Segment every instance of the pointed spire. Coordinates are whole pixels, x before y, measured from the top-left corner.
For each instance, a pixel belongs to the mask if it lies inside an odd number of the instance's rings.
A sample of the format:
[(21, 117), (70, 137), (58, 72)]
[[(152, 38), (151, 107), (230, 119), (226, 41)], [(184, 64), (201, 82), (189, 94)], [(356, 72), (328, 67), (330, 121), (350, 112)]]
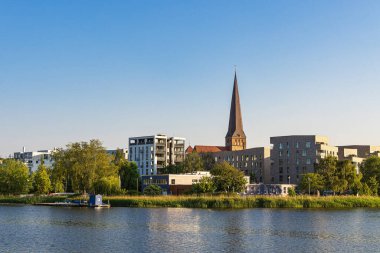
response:
[(231, 143), (231, 140), (227, 140), (227, 139), (234, 138), (244, 138), (244, 143), (245, 141), (246, 136), (243, 129), (243, 127), (241, 109), (240, 104), (240, 100), (238, 88), (238, 84), (236, 70), (235, 68), (234, 84), (231, 102), (230, 114), (228, 131), (226, 137), (226, 146), (230, 145), (232, 145), (227, 143)]

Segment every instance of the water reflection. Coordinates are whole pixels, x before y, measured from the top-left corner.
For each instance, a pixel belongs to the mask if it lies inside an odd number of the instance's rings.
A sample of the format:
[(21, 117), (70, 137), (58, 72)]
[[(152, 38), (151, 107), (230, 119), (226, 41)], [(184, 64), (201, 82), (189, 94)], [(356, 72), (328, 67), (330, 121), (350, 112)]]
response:
[(102, 252), (106, 251), (121, 252), (234, 252), (271, 251), (282, 252), (291, 251), (302, 252), (306, 251), (315, 252), (345, 252), (349, 251), (360, 252), (378, 251), (380, 247), (378, 236), (380, 229), (380, 211), (372, 209), (336, 210), (295, 210), (273, 209), (219, 210), (185, 209), (175, 209), (165, 208), (159, 209), (115, 208), (99, 210), (83, 208), (63, 208), (28, 206), (0, 206), (0, 252)]

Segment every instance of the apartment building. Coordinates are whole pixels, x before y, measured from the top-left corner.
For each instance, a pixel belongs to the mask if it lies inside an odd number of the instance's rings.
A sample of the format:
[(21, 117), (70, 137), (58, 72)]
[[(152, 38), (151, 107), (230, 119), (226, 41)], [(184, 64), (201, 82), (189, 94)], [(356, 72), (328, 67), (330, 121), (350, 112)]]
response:
[(22, 152), (15, 152), (13, 156), (14, 159), (17, 160), (21, 161), (27, 165), (30, 171), (30, 172), (34, 172), (38, 169), (39, 165), (40, 165), (42, 161), (46, 167), (51, 168), (53, 165), (54, 161), (52, 155), (52, 154), (55, 150), (49, 150), (29, 151), (28, 153), (24, 147)]
[(106, 150), (107, 153), (114, 156), (116, 155), (118, 151), (121, 151), (122, 153), (123, 158), (127, 160), (128, 160), (129, 156), (128, 155), (128, 149), (126, 148), (119, 148), (121, 149)]
[(216, 162), (220, 162), (225, 161), (243, 172), (247, 176), (251, 176), (251, 182), (260, 183), (270, 183), (270, 170), (271, 166), (270, 151), (270, 147), (256, 147), (258, 148), (253, 148), (235, 151), (224, 151), (211, 153), (207, 153), (214, 158)]
[(319, 162), (320, 160), (329, 156), (338, 157), (338, 147), (331, 146), (327, 143), (329, 142), (328, 137), (315, 135), (298, 135), (296, 136), (287, 136), (271, 137), (270, 140), (272, 147), (270, 154), (271, 158), (271, 183), (280, 184), (286, 183), (287, 184), (299, 184), (303, 175), (307, 173), (315, 173), (315, 164)]
[(174, 165), (179, 163), (183, 161), (185, 156), (185, 138), (177, 137), (169, 137), (163, 134), (159, 134), (155, 135), (136, 137), (129, 138), (129, 160), (136, 162), (139, 170), (139, 175), (156, 175), (160, 169), (165, 167), (169, 165)]

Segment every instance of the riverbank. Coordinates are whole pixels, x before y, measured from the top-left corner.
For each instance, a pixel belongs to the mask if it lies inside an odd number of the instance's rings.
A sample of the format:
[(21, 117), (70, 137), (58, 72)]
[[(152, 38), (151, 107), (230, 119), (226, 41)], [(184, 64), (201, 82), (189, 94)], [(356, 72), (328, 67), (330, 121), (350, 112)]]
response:
[(226, 209), (235, 208), (380, 208), (380, 197), (362, 197), (346, 196), (324, 197), (296, 196), (298, 197), (275, 197), (251, 196), (247, 197), (233, 196), (207, 196), (203, 197), (187, 196), (161, 196), (157, 197), (137, 196), (113, 196), (111, 197), (105, 197), (104, 201), (110, 201), (112, 207), (172, 207), (195, 208), (222, 208)]
[[(109, 201), (112, 207), (138, 207), (142, 208), (153, 207), (195, 208), (219, 208), (224, 209), (259, 208), (380, 208), (380, 197), (354, 196), (341, 196), (319, 197), (303, 196), (291, 197), (247, 196), (249, 197), (231, 196), (203, 196), (199, 197), (195, 196), (159, 196), (155, 197), (147, 196), (104, 196), (102, 201), (107, 202)], [(48, 196), (42, 197), (38, 196), (28, 197), (0, 196), (0, 203), (15, 204), (30, 204), (54, 202), (62, 201), (68, 197), (63, 196), (55, 197)]]

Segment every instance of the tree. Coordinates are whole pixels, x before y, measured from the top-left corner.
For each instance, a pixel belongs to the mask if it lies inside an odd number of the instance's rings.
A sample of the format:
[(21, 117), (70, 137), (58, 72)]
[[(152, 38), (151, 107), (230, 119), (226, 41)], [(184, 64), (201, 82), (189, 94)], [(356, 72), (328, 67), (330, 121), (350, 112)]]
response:
[(377, 194), (380, 190), (379, 186), (380, 184), (380, 157), (376, 156), (371, 156), (365, 160), (361, 166), (360, 170), (363, 175), (363, 180), (361, 180), (369, 186), (369, 187), (373, 187), (376, 185), (375, 182), (376, 181), (378, 186), (376, 192)]
[(201, 157), (203, 165), (204, 170), (209, 171), (212, 169), (215, 164), (215, 158), (210, 154), (212, 153), (203, 153), (205, 154), (201, 154)]
[(213, 182), (215, 186), (217, 191), (222, 192), (243, 192), (248, 181), (244, 178), (244, 174), (240, 171), (228, 163), (224, 161), (223, 162), (215, 164), (211, 171)]
[(47, 169), (43, 163), (43, 160), (41, 160), (41, 163), (36, 171), (33, 176), (33, 186), (36, 193), (41, 194), (46, 194), (50, 192), (51, 186), (51, 182), (48, 174)]
[(59, 185), (59, 181), (65, 185), (65, 191), (84, 192), (90, 192), (94, 190), (94, 182), (102, 178), (107, 177), (118, 176), (118, 168), (112, 161), (112, 156), (107, 153), (99, 140), (91, 140), (89, 143), (85, 142), (80, 142), (68, 144), (66, 150), (61, 149), (54, 153), (53, 156), (55, 163), (52, 171), (53, 185)]
[(159, 174), (180, 174), (184, 172), (184, 169), (183, 164), (176, 164), (174, 165), (169, 165), (163, 168), (159, 169)]
[(338, 189), (340, 184), (340, 182), (339, 178), (337, 174), (337, 158), (335, 157), (329, 156), (323, 159), (322, 159), (315, 165), (315, 169), (316, 173), (317, 173), (323, 177), (324, 185), (323, 189), (328, 190), (332, 190), (335, 192), (333, 189)]
[(202, 193), (211, 193), (215, 191), (216, 189), (212, 178), (210, 177), (205, 177), (205, 176), (201, 178), (198, 183), (192, 185), (192, 192), (199, 194)]
[(304, 175), (303, 176), (299, 186), (302, 191), (305, 192), (309, 192), (309, 188), (310, 189), (310, 193), (315, 193), (318, 191), (322, 190), (324, 187), (324, 180), (322, 175), (315, 173), (308, 173)]
[(151, 184), (144, 188), (144, 192), (143, 190), (144, 195), (155, 196), (161, 195), (162, 194), (162, 190), (161, 187), (160, 187), (156, 185)]
[(342, 192), (348, 191), (352, 191), (352, 193), (358, 193), (360, 190), (362, 186), (361, 180), (362, 178), (362, 174), (357, 172), (355, 165), (350, 161), (346, 160), (342, 161), (338, 161), (337, 164), (337, 171), (340, 182), (340, 187), (335, 187), (341, 189), (336, 192), (344, 193)]
[(124, 161), (121, 165), (120, 163), (119, 172), (119, 174), (121, 183), (121, 187), (122, 189), (131, 190), (137, 190), (138, 185), (139, 175), (138, 168), (135, 162)]
[(202, 159), (198, 153), (194, 152), (193, 153), (187, 154), (183, 163), (183, 168), (185, 173), (191, 173), (204, 170), (203, 160)]
[(94, 189), (95, 193), (111, 195), (111, 194), (115, 194), (120, 193), (120, 185), (119, 178), (115, 176), (110, 176), (108, 177), (103, 177), (99, 179), (94, 182)]
[(0, 193), (7, 194), (21, 194), (28, 193), (31, 186), (31, 180), (28, 167), (24, 164), (22, 162), (11, 159), (5, 159), (0, 166)]
[(368, 187), (370, 190), (372, 195), (376, 196), (378, 195), (379, 183), (376, 178), (376, 177), (372, 176), (374, 177), (370, 177), (367, 183)]

